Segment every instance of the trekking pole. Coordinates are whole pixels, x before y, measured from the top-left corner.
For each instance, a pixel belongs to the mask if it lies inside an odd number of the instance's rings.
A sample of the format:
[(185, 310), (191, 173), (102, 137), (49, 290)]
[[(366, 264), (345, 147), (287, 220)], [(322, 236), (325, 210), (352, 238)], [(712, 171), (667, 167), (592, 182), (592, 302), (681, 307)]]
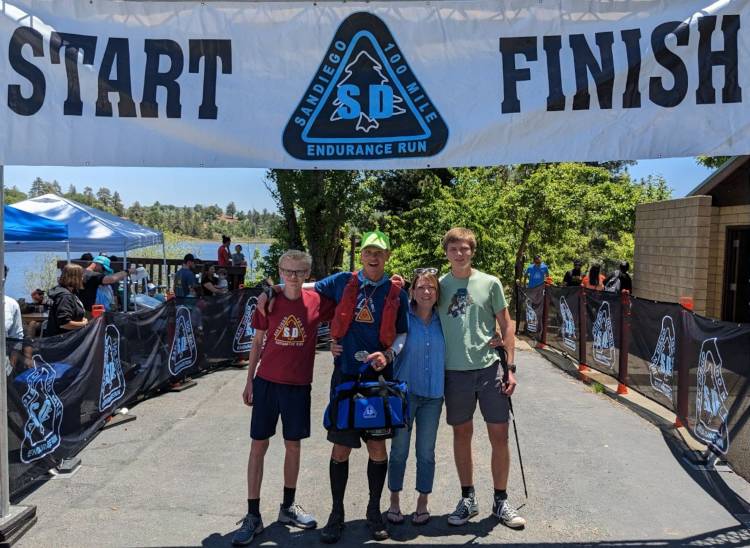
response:
[[(513, 409), (511, 396), (508, 396), (509, 409), (512, 417), (513, 417), (513, 427), (517, 448), (519, 460), (519, 464), (521, 472), (525, 495), (528, 500), (528, 494), (520, 448), (520, 444), (517, 429), (515, 415)], [(507, 353), (503, 346), (497, 348), (500, 358), (500, 363), (503, 370), (503, 383), (507, 385), (508, 381)]]

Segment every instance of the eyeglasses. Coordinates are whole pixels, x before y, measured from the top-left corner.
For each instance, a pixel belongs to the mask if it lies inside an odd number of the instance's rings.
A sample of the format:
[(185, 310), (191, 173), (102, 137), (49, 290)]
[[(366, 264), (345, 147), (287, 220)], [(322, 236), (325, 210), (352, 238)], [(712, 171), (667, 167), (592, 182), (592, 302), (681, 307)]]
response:
[(293, 276), (298, 278), (302, 278), (304, 277), (307, 270), (292, 270), (280, 268), (280, 270), (283, 276), (287, 277), (291, 277)]
[(429, 273), (427, 274), (437, 275), (438, 271), (438, 269), (433, 267), (428, 267), (426, 268), (418, 268), (414, 269), (413, 273), (416, 275), (420, 275), (422, 274)]

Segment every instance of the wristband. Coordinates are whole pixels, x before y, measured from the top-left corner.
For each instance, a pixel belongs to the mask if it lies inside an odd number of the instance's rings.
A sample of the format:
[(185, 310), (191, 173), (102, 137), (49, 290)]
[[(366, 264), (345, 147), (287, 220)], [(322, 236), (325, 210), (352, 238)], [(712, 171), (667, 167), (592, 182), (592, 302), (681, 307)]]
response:
[(517, 369), (515, 364), (508, 364), (507, 367), (509, 371), (514, 373), (515, 375)]
[(389, 348), (384, 351), (384, 355), (388, 364), (390, 364), (394, 361), (395, 357), (395, 354), (393, 348)]

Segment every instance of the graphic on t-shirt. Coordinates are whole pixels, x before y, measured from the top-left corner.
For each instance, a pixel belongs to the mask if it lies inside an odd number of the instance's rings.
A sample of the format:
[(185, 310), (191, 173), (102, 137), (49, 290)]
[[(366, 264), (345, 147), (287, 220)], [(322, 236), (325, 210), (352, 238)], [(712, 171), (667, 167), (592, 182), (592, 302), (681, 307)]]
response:
[(561, 296), (560, 301), (560, 311), (562, 327), (561, 328), (564, 346), (572, 350), (576, 350), (576, 330), (574, 317), (564, 296)]
[(102, 373), (102, 380), (100, 390), (99, 412), (102, 412), (125, 395), (125, 380), (120, 359), (120, 334), (118, 329), (113, 325), (108, 325), (105, 330), (104, 347), (104, 353)]
[(696, 405), (697, 419), (695, 429), (696, 436), (722, 453), (726, 454), (728, 450), (729, 440), (727, 425), (728, 411), (726, 405), (728, 393), (725, 386), (722, 370), (722, 360), (718, 350), (718, 338), (711, 338), (703, 341), (700, 352), (698, 372), (698, 383), (696, 397)]
[(41, 356), (35, 355), (33, 359), (34, 368), (30, 372), (26, 378), (27, 390), (22, 398), (22, 402), (28, 417), (24, 427), (24, 438), (21, 444), (20, 453), (20, 460), (27, 464), (42, 458), (57, 449), (61, 442), (60, 429), (63, 413), (63, 405), (54, 390), (54, 384), (56, 373), (53, 367), (43, 360)]
[(306, 334), (301, 321), (294, 315), (289, 315), (280, 323), (274, 334), (274, 339), (276, 344), (282, 346), (302, 346), (304, 343), (306, 338)]
[(533, 304), (530, 298), (527, 296), (525, 297), (526, 317), (526, 330), (531, 333), (535, 333), (537, 330), (537, 315), (533, 308)]
[(597, 317), (592, 329), (594, 338), (594, 357), (596, 361), (612, 369), (615, 355), (615, 347), (611, 319), (610, 306), (608, 302), (604, 301), (600, 307), (598, 312)]
[(256, 330), (251, 327), (251, 322), (252, 316), (257, 306), (257, 296), (251, 296), (247, 301), (245, 307), (245, 311), (242, 319), (239, 324), (233, 340), (233, 349), (234, 353), (245, 353), (250, 350), (253, 338)]
[(374, 305), (371, 298), (366, 298), (365, 294), (359, 293), (357, 297), (357, 306), (355, 310), (355, 321), (362, 323), (374, 323)]
[(190, 311), (185, 306), (179, 306), (176, 310), (176, 318), (174, 338), (169, 359), (169, 369), (172, 375), (176, 375), (181, 371), (191, 366), (196, 362), (197, 356), (197, 349), (191, 321)]
[(653, 388), (668, 398), (671, 403), (673, 400), (673, 379), (675, 358), (676, 336), (673, 321), (670, 316), (664, 316), (662, 320), (662, 325), (660, 335), (649, 366), (651, 382)]
[(452, 298), (447, 312), (448, 316), (454, 317), (462, 317), (466, 315), (468, 306), (474, 304), (474, 301), (466, 288), (458, 288)]

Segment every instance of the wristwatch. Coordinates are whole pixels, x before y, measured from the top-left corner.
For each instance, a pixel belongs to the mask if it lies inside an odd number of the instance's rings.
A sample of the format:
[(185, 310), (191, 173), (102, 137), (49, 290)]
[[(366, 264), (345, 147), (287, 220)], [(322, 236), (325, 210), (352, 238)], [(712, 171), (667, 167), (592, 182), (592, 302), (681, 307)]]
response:
[(508, 364), (507, 367), (510, 372), (516, 373), (516, 365), (514, 364)]
[(395, 357), (395, 353), (393, 349), (392, 348), (388, 348), (388, 349), (384, 351), (384, 355), (388, 364), (390, 364), (394, 361)]
[(269, 302), (275, 298), (277, 294), (273, 286), (266, 287), (263, 291), (266, 295)]

